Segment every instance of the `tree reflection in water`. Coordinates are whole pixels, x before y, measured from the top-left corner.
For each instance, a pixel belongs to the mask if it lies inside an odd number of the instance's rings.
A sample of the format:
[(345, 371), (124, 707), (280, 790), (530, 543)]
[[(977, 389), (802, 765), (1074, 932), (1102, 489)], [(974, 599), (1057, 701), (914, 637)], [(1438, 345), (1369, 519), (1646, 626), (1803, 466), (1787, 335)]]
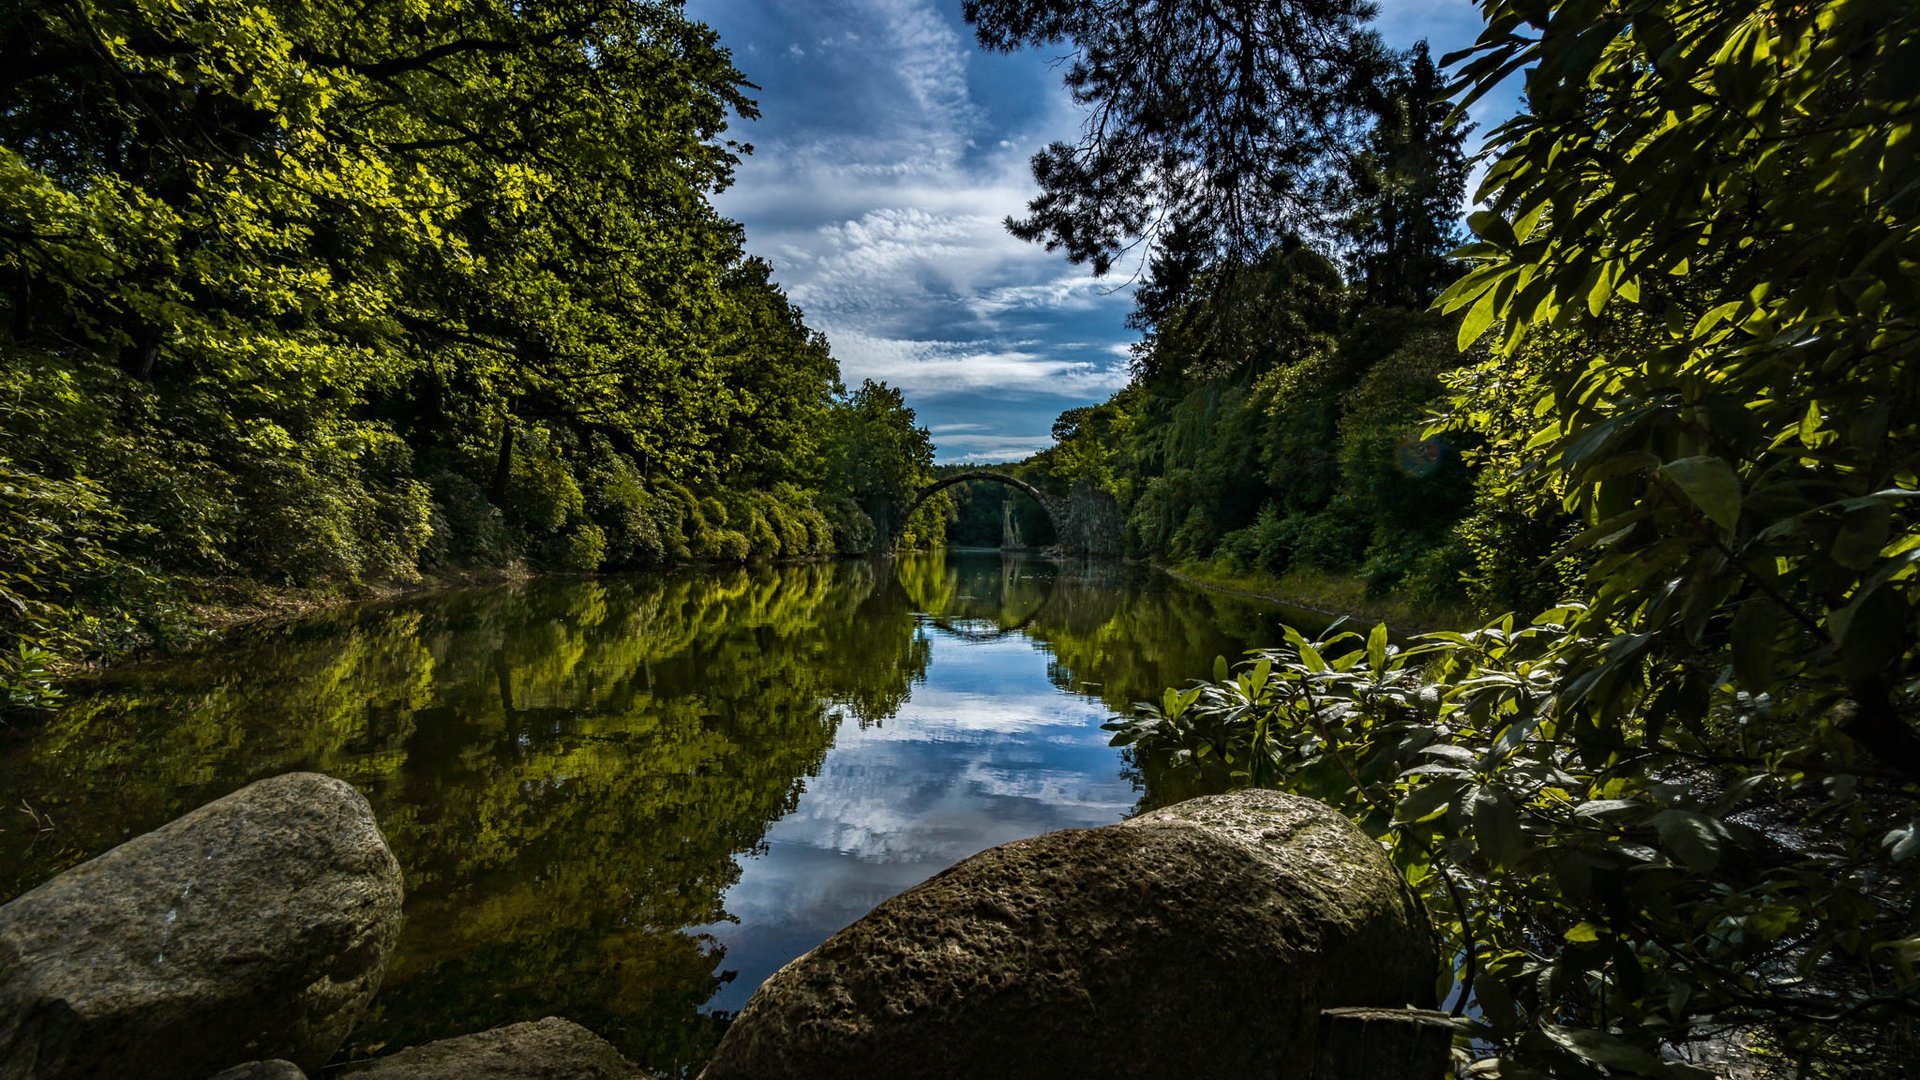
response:
[(1103, 717), (1275, 634), (1273, 610), (1176, 586), (1136, 569), (939, 553), (898, 560), (566, 580), (440, 593), (235, 636), (204, 654), (120, 669), (75, 692), (62, 714), (0, 748), (0, 787), (12, 805), (0, 830), (0, 896), (12, 896), (63, 868), (255, 779), (302, 768), (346, 778), (368, 795), (408, 879), (407, 927), (374, 1010), (353, 1041), (401, 1044), (557, 1013), (603, 1033), (645, 1066), (673, 1070), (702, 1062), (731, 1010), (772, 970), (886, 896), (989, 844), (1054, 828), (1119, 819), (1140, 800), (1139, 779), (1097, 729)]

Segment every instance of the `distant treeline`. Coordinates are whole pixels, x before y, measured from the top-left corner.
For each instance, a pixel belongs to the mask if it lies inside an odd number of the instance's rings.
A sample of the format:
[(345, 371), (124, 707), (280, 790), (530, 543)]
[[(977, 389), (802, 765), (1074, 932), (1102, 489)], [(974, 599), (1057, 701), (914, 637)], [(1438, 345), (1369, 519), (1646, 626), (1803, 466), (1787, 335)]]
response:
[[(25, 0), (0, 16), (0, 686), (30, 704), (38, 682), (21, 676), (55, 661), (166, 635), (205, 586), (322, 586), (517, 563), (570, 570), (865, 551), (928, 474), (932, 443), (896, 390), (872, 383), (846, 392), (830, 351), (710, 202), (747, 148), (724, 137), (729, 114), (755, 116), (748, 85), (710, 29), (686, 18), (677, 3), (159, 2)], [(907, 546), (940, 540), (944, 499), (900, 531)]]

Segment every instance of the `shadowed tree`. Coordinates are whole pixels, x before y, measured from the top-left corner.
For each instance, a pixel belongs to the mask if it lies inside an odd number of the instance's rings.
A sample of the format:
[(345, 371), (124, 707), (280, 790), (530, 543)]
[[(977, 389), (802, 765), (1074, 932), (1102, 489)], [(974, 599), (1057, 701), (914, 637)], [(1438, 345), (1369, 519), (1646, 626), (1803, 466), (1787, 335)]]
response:
[(1375, 9), (1363, 0), (1157, 0), (1087, 3), (1070, 0), (969, 0), (962, 8), (983, 46), (1004, 52), (1026, 47), (1070, 47), (1063, 81), (1087, 114), (1079, 141), (1054, 143), (1033, 158), (1033, 172), (1042, 189), (1025, 218), (1008, 222), (1013, 232), (1105, 273), (1121, 255), (1179, 225), (1212, 254), (1253, 257), (1289, 231), (1317, 231), (1324, 223), (1324, 188), (1343, 147), (1353, 144), (1375, 86), (1386, 70), (1386, 51), (1365, 24)]

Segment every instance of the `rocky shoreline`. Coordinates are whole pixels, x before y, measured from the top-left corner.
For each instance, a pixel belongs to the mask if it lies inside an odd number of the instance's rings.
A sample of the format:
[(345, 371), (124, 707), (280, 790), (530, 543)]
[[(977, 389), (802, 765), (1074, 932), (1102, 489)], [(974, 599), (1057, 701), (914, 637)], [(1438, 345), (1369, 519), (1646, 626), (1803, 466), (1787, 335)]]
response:
[[(1424, 914), (1374, 841), (1322, 804), (1272, 792), (1246, 791), (1197, 799), (1114, 826), (1058, 832), (991, 848), (898, 895), (772, 976), (738, 1015), (703, 1075), (706, 1080), (759, 1077), (1261, 1076), (1305, 1080), (1442, 1074), (1452, 1031), (1445, 1018), (1429, 1012), (1438, 967)], [(0, 1080), (44, 1080), (113, 1075), (165, 1080), (296, 1080), (317, 1073), (372, 1004), (402, 925), (402, 876), (365, 799), (344, 782), (306, 772), (259, 781), (68, 871), (0, 907)], [(345, 1075), (368, 1080), (453, 1077), (629, 1078), (643, 1075), (611, 1045), (578, 1025), (551, 1017), (418, 1046), (350, 1066)]]

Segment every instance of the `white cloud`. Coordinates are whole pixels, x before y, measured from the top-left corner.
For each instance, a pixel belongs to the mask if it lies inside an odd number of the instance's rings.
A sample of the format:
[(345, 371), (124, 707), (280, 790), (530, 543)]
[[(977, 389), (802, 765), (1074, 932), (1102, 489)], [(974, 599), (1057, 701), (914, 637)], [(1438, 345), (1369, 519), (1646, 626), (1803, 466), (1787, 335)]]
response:
[(1062, 359), (1019, 348), (992, 350), (979, 342), (926, 340), (876, 336), (855, 330), (833, 328), (828, 331), (840, 360), (844, 379), (850, 386), (868, 378), (885, 381), (911, 394), (939, 394), (992, 390), (1006, 395), (1059, 394), (1105, 395), (1123, 386), (1128, 377), (1125, 365), (1102, 365), (1083, 360)]
[[(856, 0), (798, 6), (792, 18), (813, 20), (804, 62), (772, 72), (805, 73), (801, 98), (768, 81), (769, 115), (750, 135), (760, 149), (739, 167), (736, 185), (717, 200), (720, 211), (748, 224), (750, 249), (773, 260), (777, 278), (813, 326), (826, 333), (849, 386), (871, 377), (899, 386), (928, 419), (988, 420), (980, 435), (1035, 427), (1034, 411), (1058, 412), (1060, 396), (1103, 397), (1125, 384), (1126, 371), (1107, 339), (1091, 340), (1117, 324), (1130, 301), (1043, 248), (1011, 237), (1003, 221), (1022, 212), (1035, 190), (1026, 159), (1036, 149), (1077, 129), (1079, 114), (1051, 71), (1019, 74), (1035, 87), (1015, 122), (989, 112), (968, 88), (975, 65), (1006, 63), (978, 52), (966, 30), (931, 0)], [(1045, 447), (1022, 434), (997, 457)], [(932, 395), (972, 395), (970, 405), (950, 396), (944, 405), (915, 400)], [(995, 417), (987, 401), (1026, 402)], [(725, 9), (750, 19), (744, 3)], [(1074, 345), (1041, 345), (1069, 337)]]
[(1088, 274), (1068, 274), (1043, 283), (993, 288), (969, 300), (969, 306), (976, 314), (986, 317), (1012, 311), (1051, 310), (1091, 310), (1113, 293), (1113, 283)]
[(989, 435), (956, 437), (941, 436), (937, 439), (941, 457), (944, 461), (959, 463), (995, 462), (1020, 460), (1051, 446), (1054, 441), (1050, 434), (1044, 432), (1031, 435)]

